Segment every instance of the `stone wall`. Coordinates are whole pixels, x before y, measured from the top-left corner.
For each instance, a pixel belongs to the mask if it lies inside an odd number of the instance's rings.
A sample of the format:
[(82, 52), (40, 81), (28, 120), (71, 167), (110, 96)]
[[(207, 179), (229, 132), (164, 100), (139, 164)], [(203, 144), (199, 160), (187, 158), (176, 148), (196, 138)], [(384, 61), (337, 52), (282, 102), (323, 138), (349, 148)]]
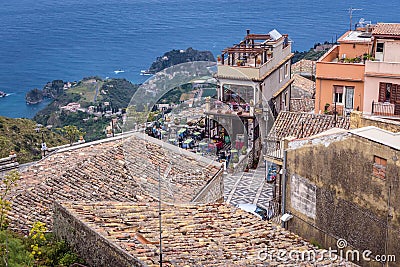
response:
[(211, 181), (208, 182), (198, 194), (192, 201), (193, 202), (208, 203), (221, 202), (223, 201), (224, 185), (223, 172), (223, 168), (221, 168)]
[(385, 130), (390, 131), (395, 133), (400, 132), (400, 121), (397, 121), (385, 119), (377, 117), (369, 116), (362, 115), (362, 113), (357, 111), (353, 111), (351, 114), (350, 119), (350, 128), (353, 129), (369, 126), (374, 126)]
[[(295, 217), (287, 223), (288, 229), (307, 239), (315, 241), (326, 248), (336, 248), (336, 240), (340, 238), (346, 239), (350, 247), (355, 248), (361, 252), (368, 249), (372, 251), (374, 255), (396, 255), (396, 259), (400, 261), (400, 193), (400, 166), (399, 151), (357, 136), (349, 136), (343, 140), (317, 145), (308, 145), (288, 150), (287, 157), (288, 179), (287, 183), (286, 206), (287, 210)], [(372, 175), (374, 155), (387, 159), (386, 178), (382, 179)], [(302, 205), (296, 205), (300, 202), (309, 201), (309, 209)], [(364, 263), (363, 266), (382, 266), (375, 263)], [(312, 189), (315, 184), (315, 203), (313, 202)], [(308, 190), (303, 190), (299, 197), (298, 186), (303, 187)], [(397, 266), (394, 262), (387, 266)], [(315, 217), (312, 211), (315, 204)]]
[(108, 241), (84, 223), (79, 220), (70, 213), (59, 203), (55, 203), (54, 208), (54, 213), (53, 217), (54, 219), (53, 232), (57, 238), (65, 240), (81, 258), (83, 258), (88, 265), (93, 267), (104, 266), (123, 267), (130, 266), (134, 267), (139, 266), (145, 266), (142, 262), (127, 253), (120, 248)]

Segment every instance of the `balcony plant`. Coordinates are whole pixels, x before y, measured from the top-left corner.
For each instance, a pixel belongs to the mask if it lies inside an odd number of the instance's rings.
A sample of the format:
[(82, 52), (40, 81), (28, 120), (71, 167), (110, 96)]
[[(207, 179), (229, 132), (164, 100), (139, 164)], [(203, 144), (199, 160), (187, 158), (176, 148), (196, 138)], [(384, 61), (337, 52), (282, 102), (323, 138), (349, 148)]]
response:
[(243, 146), (241, 150), (241, 154), (244, 155), (246, 155), (247, 151), (247, 147), (245, 146)]
[(370, 54), (366, 54), (366, 52), (363, 56), (364, 63), (366, 60), (374, 61), (376, 59)]
[(234, 163), (238, 163), (239, 161), (239, 156), (236, 154), (235, 154), (232, 159), (233, 164)]

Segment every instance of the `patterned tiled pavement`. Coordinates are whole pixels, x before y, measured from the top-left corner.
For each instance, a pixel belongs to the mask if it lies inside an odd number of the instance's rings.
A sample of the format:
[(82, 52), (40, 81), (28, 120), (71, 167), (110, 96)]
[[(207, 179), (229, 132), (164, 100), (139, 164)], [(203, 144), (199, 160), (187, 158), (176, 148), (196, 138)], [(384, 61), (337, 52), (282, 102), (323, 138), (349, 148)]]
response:
[(253, 203), (265, 208), (269, 207), (269, 202), (273, 197), (273, 185), (265, 182), (265, 165), (260, 165), (257, 169), (253, 170), (249, 170), (249, 172), (241, 172), (231, 175), (228, 174), (224, 179), (224, 198), (226, 202), (234, 205), (244, 203)]

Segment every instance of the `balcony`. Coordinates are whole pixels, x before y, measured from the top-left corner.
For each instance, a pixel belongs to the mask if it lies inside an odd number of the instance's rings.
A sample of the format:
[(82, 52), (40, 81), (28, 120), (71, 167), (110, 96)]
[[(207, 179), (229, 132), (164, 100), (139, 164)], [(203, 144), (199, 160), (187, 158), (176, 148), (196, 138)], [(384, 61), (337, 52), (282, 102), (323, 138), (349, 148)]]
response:
[(361, 63), (352, 63), (330, 62), (318, 61), (316, 64), (316, 75), (317, 79), (341, 80), (356, 81), (360, 82), (364, 81), (364, 75), (365, 65)]
[(339, 46), (333, 46), (316, 64), (316, 77), (320, 79), (341, 80), (364, 81), (364, 74), (365, 66), (361, 56), (356, 58), (347, 58), (339, 59)]
[(400, 118), (400, 103), (396, 103), (396, 104), (385, 102), (386, 103), (372, 101), (372, 110), (371, 114), (374, 116), (389, 117), (393, 117)]
[(386, 74), (387, 76), (392, 78), (396, 78), (396, 73), (398, 78), (399, 76), (400, 78), (399, 72), (400, 74), (400, 63), (398, 62), (391, 62), (371, 61), (366, 61), (365, 66), (365, 75), (368, 76), (381, 76)]
[(218, 58), (218, 77), (221, 78), (251, 80), (262, 80), (265, 75), (272, 70), (291, 58), (292, 55), (291, 50), (291, 45), (289, 44), (282, 49), (277, 48), (273, 51), (265, 47), (257, 47), (253, 48), (237, 47), (224, 50), (222, 56)]
[(210, 110), (206, 111), (205, 113), (210, 115), (225, 116), (235, 116), (246, 117), (251, 118), (250, 111), (250, 105), (247, 103), (238, 103), (236, 102), (224, 103), (220, 101), (214, 101), (216, 102), (210, 104)]

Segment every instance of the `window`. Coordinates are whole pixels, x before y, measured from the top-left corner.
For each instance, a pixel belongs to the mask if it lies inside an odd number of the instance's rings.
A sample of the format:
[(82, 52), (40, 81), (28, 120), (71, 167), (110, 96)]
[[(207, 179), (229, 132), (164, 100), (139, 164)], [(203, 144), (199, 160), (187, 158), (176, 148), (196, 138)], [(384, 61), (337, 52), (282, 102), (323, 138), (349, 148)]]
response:
[(333, 100), (334, 104), (335, 102), (341, 104), (343, 103), (343, 86), (334, 86), (333, 91)]
[(353, 109), (354, 105), (354, 87), (346, 86), (345, 91), (345, 108), (348, 109)]
[(374, 156), (373, 171), (373, 176), (381, 179), (385, 179), (386, 175), (386, 172), (387, 160), (378, 156)]
[(376, 53), (377, 52), (383, 52), (384, 50), (384, 43), (377, 43)]
[(285, 66), (285, 79), (289, 74), (289, 63), (286, 63)]
[(400, 86), (399, 84), (385, 83), (381, 82), (379, 85), (379, 96), (378, 101), (381, 102), (389, 102), (393, 104), (398, 103), (400, 100)]
[(282, 82), (283, 71), (282, 66), (279, 70), (279, 82)]

